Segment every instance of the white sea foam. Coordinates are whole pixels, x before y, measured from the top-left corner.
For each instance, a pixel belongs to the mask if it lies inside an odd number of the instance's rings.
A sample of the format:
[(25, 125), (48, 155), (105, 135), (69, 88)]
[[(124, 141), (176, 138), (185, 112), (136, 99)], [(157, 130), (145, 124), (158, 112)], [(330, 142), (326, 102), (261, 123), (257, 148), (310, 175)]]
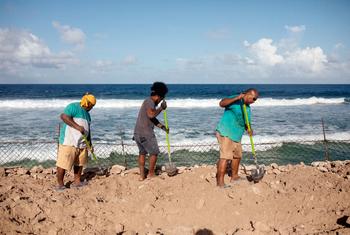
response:
[[(258, 135), (254, 136), (255, 150), (258, 151), (266, 151), (271, 149), (280, 147), (285, 143), (297, 143), (311, 145), (318, 141), (323, 141), (323, 134), (319, 135), (300, 135), (274, 136)], [(9, 153), (6, 159), (2, 159), (2, 163), (18, 160), (18, 156), (26, 156), (31, 159), (35, 159), (40, 161), (54, 159), (51, 157), (56, 155), (56, 143), (48, 143), (29, 146), (25, 148), (18, 148), (16, 152), (10, 152), (11, 145), (8, 145), (9, 151), (4, 145), (1, 150)], [(171, 140), (171, 153), (180, 150), (187, 150), (193, 152), (207, 152), (211, 150), (220, 150), (216, 139), (214, 135), (211, 137), (187, 139), (177, 139), (175, 134)], [(97, 147), (96, 152), (99, 158), (107, 158), (111, 155), (108, 154), (113, 151), (120, 154), (124, 154), (125, 153), (137, 155), (138, 153), (138, 149), (134, 141), (126, 141), (124, 146), (117, 142), (113, 144), (102, 143), (94, 142)], [(350, 143), (350, 132), (341, 132), (337, 133), (331, 133), (326, 136), (327, 140), (332, 141), (340, 141)], [(245, 134), (242, 139), (242, 147), (244, 152), (251, 152), (251, 147), (249, 137)], [(166, 153), (167, 151), (166, 144), (163, 138), (158, 138), (161, 151)], [(108, 149), (108, 152), (103, 151), (99, 152), (99, 149)], [(37, 153), (33, 155), (33, 150)]]
[[(13, 100), (0, 100), (0, 108), (21, 109), (50, 109), (63, 108), (70, 103), (78, 100), (66, 99), (15, 99)], [(254, 106), (295, 106), (306, 105), (329, 104), (338, 104), (347, 103), (345, 98), (331, 98), (313, 97), (308, 98), (285, 99), (265, 98), (261, 98), (257, 100)], [(184, 99), (171, 99), (167, 100), (168, 107), (173, 108), (205, 108), (218, 107), (220, 99), (200, 99), (186, 98)], [(95, 108), (121, 109), (122, 108), (137, 108), (141, 106), (143, 100), (139, 99), (98, 99), (97, 104)]]

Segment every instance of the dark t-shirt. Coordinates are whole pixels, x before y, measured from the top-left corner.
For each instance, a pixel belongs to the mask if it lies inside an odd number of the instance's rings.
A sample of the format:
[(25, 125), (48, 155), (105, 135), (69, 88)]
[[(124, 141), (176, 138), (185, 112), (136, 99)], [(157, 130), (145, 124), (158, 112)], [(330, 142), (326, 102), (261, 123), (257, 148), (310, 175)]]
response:
[(150, 109), (155, 109), (156, 106), (150, 96), (149, 98), (145, 99), (139, 111), (138, 116), (135, 127), (134, 132), (134, 134), (141, 136), (147, 137), (155, 135), (154, 134), (154, 125), (151, 121), (147, 114), (147, 110)]

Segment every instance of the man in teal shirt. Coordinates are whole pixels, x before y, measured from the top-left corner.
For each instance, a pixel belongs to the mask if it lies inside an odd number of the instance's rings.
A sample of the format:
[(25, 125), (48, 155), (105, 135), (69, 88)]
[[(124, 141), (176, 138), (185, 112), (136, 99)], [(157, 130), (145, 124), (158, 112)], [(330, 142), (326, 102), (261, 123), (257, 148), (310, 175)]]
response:
[(61, 126), (59, 142), (57, 162), (56, 161), (57, 171), (57, 178), (58, 186), (56, 187), (56, 191), (62, 191), (66, 188), (63, 181), (64, 177), (66, 171), (70, 171), (73, 166), (74, 174), (74, 182), (70, 187), (80, 187), (84, 185), (80, 181), (83, 167), (87, 164), (88, 147), (84, 140), (83, 135), (87, 136), (88, 141), (90, 141), (91, 153), (93, 149), (91, 145), (90, 130), (90, 126), (91, 118), (89, 112), (96, 104), (96, 99), (92, 94), (86, 93), (82, 98), (80, 102), (75, 102), (68, 105), (60, 116), (64, 124)]
[[(222, 187), (228, 187), (224, 183), (224, 177), (226, 169), (227, 161), (231, 159), (231, 170), (232, 168), (231, 182), (235, 182), (235, 181), (240, 179), (238, 172), (240, 161), (242, 157), (242, 151), (241, 140), (244, 132), (247, 128), (244, 117), (243, 104), (246, 104), (249, 122), (250, 122), (250, 104), (254, 103), (257, 99), (259, 95), (258, 90), (251, 88), (237, 96), (232, 96), (225, 98), (220, 101), (219, 106), (225, 108), (224, 113), (216, 128), (216, 134), (220, 147), (220, 158), (217, 163), (217, 186)], [(251, 131), (248, 135), (252, 135)]]

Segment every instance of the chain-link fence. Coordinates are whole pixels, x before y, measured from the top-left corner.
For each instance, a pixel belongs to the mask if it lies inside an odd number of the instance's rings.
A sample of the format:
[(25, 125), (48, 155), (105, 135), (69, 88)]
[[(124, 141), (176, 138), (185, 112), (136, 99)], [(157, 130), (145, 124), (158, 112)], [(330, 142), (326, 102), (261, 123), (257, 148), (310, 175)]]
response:
[[(314, 161), (327, 160), (343, 160), (350, 159), (350, 140), (348, 141), (298, 141), (278, 143), (257, 143), (255, 147), (259, 163), (269, 164), (274, 162), (278, 164), (295, 164), (301, 162), (308, 164)], [(16, 166), (20, 166), (29, 168), (36, 165), (41, 165), (46, 168), (54, 166), (56, 161), (58, 145), (56, 141), (18, 141), (14, 142), (0, 142), (0, 166), (5, 167)], [(137, 166), (138, 152), (138, 148), (134, 142), (128, 142), (121, 141), (117, 142), (94, 142), (94, 146), (95, 152), (98, 158), (97, 162), (91, 159), (88, 166), (94, 166), (98, 165), (106, 167), (116, 164), (132, 167)], [(181, 145), (171, 145), (171, 155), (172, 161), (178, 166), (189, 166), (197, 164), (215, 164), (219, 156), (219, 147), (217, 142), (208, 143)], [(252, 155), (249, 144), (242, 144), (243, 150), (243, 163), (253, 163)], [(157, 164), (161, 165), (168, 161), (168, 156), (167, 147), (161, 145)]]

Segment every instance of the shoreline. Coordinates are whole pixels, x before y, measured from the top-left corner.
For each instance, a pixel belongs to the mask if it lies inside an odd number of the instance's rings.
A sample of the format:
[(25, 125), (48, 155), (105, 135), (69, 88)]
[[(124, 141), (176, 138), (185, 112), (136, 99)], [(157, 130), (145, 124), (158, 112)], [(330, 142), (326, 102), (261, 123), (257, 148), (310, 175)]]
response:
[[(208, 234), (300, 234), (313, 233), (326, 234), (330, 233), (349, 234), (350, 218), (350, 160), (344, 161), (314, 162), (310, 165), (300, 164), (279, 166), (274, 163), (266, 167), (267, 173), (260, 182), (255, 184), (246, 180), (235, 183), (231, 188), (223, 189), (216, 187), (216, 166), (210, 165), (187, 167), (178, 167), (178, 175), (171, 177), (160, 171), (157, 177), (142, 182), (138, 181), (138, 168), (125, 169), (123, 166), (113, 165), (109, 177), (90, 174), (88, 185), (78, 189), (68, 189), (62, 192), (52, 190), (56, 183), (55, 168), (44, 169), (38, 166), (31, 169), (19, 168), (0, 168), (0, 204), (1, 212), (0, 233), (11, 234), (16, 232), (46, 234), (82, 233), (93, 234), (200, 234), (199, 232), (213, 232)], [(65, 182), (73, 180), (71, 172), (65, 178)], [(224, 182), (230, 182), (227, 174)], [(244, 176), (242, 166), (239, 173)], [(252, 168), (248, 165), (247, 170)]]

